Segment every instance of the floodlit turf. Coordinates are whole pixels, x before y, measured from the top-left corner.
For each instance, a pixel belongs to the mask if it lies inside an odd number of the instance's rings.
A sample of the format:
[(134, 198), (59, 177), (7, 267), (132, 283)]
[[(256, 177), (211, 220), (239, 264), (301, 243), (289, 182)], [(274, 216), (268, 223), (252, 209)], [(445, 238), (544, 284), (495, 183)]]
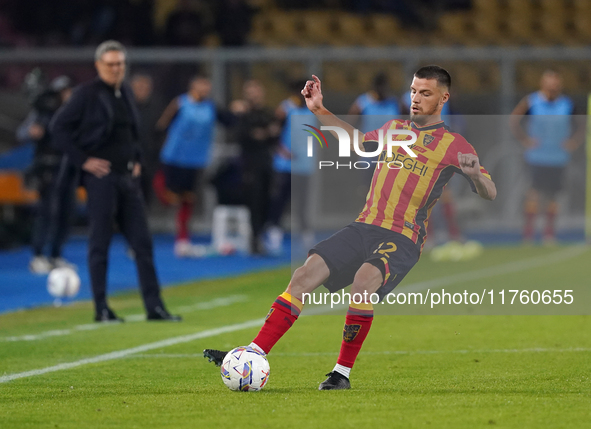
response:
[[(270, 304), (288, 283), (290, 270), (286, 269), (221, 280), (181, 285), (164, 290), (170, 310), (184, 314), (185, 322), (173, 324), (133, 321), (112, 326), (91, 324), (92, 311), (89, 302), (0, 315), (0, 377), (101, 356), (100, 361), (40, 375), (32, 375), (0, 384), (0, 428), (141, 428), (254, 427), (269, 428), (418, 427), (453, 428), (502, 427), (589, 427), (591, 423), (591, 316), (449, 316), (441, 315), (377, 316), (352, 375), (350, 391), (318, 392), (317, 387), (334, 365), (340, 344), (343, 314), (302, 317), (270, 354), (271, 375), (267, 387), (262, 392), (240, 393), (227, 391), (216, 368), (200, 356), (205, 347), (228, 348), (249, 343), (259, 329), (254, 326), (220, 334), (217, 329), (263, 318)], [(481, 274), (453, 281), (459, 289), (499, 286), (532, 290), (547, 282), (562, 282), (566, 285), (588, 286), (590, 249), (542, 265), (530, 262), (566, 251), (562, 248), (488, 248), (483, 256), (471, 262), (435, 263), (424, 257), (400, 287), (475, 271)], [(122, 317), (142, 314), (136, 292), (112, 298), (112, 306)], [(207, 338), (190, 337), (202, 331)], [(531, 261), (520, 265), (507, 265), (521, 261)], [(138, 351), (135, 347), (154, 344)], [(157, 343), (171, 338), (170, 343)]]

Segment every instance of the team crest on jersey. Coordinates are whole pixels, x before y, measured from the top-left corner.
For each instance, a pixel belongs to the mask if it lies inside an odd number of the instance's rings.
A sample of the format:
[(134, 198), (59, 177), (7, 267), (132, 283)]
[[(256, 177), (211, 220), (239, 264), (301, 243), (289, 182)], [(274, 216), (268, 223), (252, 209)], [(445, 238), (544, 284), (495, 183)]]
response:
[(343, 340), (348, 343), (354, 340), (358, 334), (361, 328), (361, 325), (351, 325), (345, 324), (343, 331)]
[(434, 141), (435, 137), (431, 135), (425, 135), (423, 141), (423, 145), (426, 146)]

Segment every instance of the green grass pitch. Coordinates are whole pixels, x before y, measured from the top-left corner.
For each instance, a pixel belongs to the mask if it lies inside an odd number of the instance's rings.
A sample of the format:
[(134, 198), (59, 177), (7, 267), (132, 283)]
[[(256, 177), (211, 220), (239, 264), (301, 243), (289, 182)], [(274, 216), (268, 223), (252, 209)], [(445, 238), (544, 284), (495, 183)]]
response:
[[(343, 313), (302, 317), (269, 354), (271, 370), (269, 383), (262, 392), (230, 392), (222, 383), (218, 369), (201, 357), (203, 348), (229, 348), (250, 343), (273, 300), (289, 282), (290, 268), (239, 277), (180, 285), (165, 289), (164, 295), (170, 309), (183, 314), (186, 321), (176, 324), (140, 322), (142, 310), (137, 293), (122, 294), (112, 298), (112, 307), (130, 320), (124, 324), (102, 325), (91, 323), (91, 303), (79, 303), (59, 308), (43, 308), (0, 315), (0, 408), (0, 428), (227, 428), (231, 427), (296, 428), (398, 427), (403, 428), (591, 428), (591, 317), (583, 315), (378, 315), (351, 376), (351, 391), (318, 392), (317, 387), (335, 363), (341, 340)], [(543, 284), (591, 288), (588, 275), (591, 249), (570, 254), (567, 248), (492, 247), (473, 262), (435, 263), (424, 257), (399, 287), (475, 272), (480, 274), (451, 278), (459, 289), (493, 287), (534, 289)], [(9, 376), (61, 365), (55, 372), (33, 373), (5, 382)]]

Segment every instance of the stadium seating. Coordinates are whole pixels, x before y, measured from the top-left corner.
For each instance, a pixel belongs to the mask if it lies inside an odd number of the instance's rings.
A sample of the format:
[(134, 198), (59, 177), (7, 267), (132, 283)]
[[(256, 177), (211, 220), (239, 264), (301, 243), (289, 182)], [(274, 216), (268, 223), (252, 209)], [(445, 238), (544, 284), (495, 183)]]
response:
[(398, 18), (393, 15), (383, 14), (357, 15), (340, 10), (292, 11), (280, 11), (269, 6), (273, 1), (265, 0), (266, 5), (254, 19), (251, 42), (268, 46), (285, 45), (291, 46), (328, 45), (339, 46), (343, 45), (380, 46), (390, 45), (409, 46), (422, 44), (435, 45), (445, 45), (454, 44), (470, 46), (501, 45), (587, 45), (591, 43), (591, 0), (473, 0), (473, 8), (468, 11), (446, 12), (435, 16), (438, 23), (425, 31), (403, 28)]

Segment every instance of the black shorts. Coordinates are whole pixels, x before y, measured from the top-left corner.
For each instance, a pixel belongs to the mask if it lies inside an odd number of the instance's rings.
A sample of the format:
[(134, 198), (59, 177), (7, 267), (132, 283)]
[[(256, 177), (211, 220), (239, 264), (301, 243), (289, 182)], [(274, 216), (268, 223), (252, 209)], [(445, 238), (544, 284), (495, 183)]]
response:
[(364, 263), (369, 263), (377, 267), (382, 273), (384, 282), (377, 292), (381, 300), (398, 285), (420, 258), (420, 250), (414, 242), (402, 234), (378, 226), (357, 222), (353, 222), (327, 239), (319, 243), (310, 250), (309, 254), (317, 254), (323, 258), (330, 271), (330, 276), (323, 285), (331, 292), (335, 292), (352, 284), (355, 274)]
[(167, 189), (177, 194), (189, 192), (194, 192), (197, 185), (202, 179), (204, 169), (194, 168), (189, 168), (163, 164), (162, 167), (165, 178), (165, 184)]
[(530, 165), (533, 183), (532, 184), (532, 188), (549, 197), (553, 197), (563, 188), (563, 180), (565, 169), (565, 167), (558, 167), (544, 166)]

